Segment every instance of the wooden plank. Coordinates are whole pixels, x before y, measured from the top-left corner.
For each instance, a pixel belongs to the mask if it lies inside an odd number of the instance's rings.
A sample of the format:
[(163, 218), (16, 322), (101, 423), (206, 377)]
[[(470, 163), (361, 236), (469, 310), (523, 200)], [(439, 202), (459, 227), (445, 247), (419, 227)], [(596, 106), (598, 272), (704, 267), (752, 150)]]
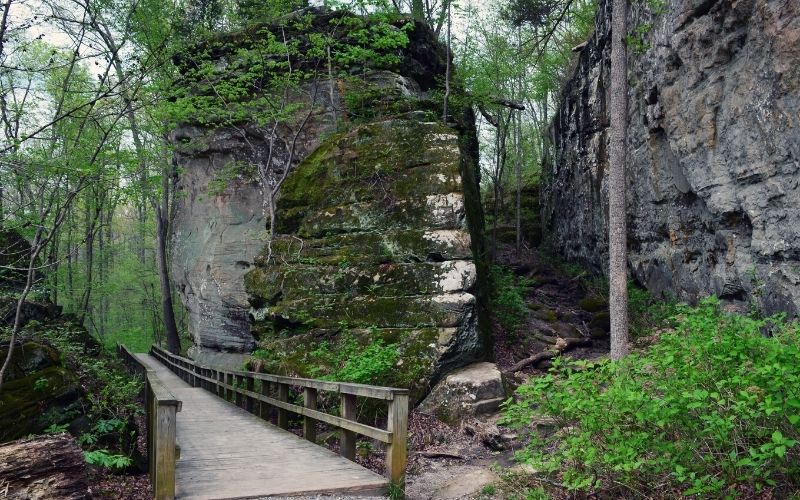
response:
[[(351, 461), (355, 461), (356, 445), (356, 436), (354, 432), (346, 429), (342, 429), (340, 439), (340, 454)], [(341, 399), (341, 414), (344, 419), (355, 421), (356, 417), (356, 396), (349, 394), (342, 394)]]
[(405, 485), (405, 472), (407, 461), (407, 428), (409, 404), (409, 397), (406, 395), (399, 395), (390, 403), (389, 408), (387, 430), (392, 433), (393, 438), (387, 449), (386, 458), (387, 473), (392, 484), (404, 491)]

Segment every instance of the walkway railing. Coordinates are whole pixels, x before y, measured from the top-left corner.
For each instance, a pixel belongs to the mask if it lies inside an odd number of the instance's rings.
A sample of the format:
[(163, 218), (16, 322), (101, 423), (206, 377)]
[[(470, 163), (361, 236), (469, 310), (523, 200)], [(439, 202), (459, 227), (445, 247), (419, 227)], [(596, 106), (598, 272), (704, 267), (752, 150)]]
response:
[(122, 360), (133, 370), (144, 374), (145, 384), (145, 397), (148, 465), (149, 473), (153, 490), (153, 495), (156, 500), (172, 500), (175, 496), (175, 478), (176, 462), (179, 453), (176, 440), (176, 413), (181, 410), (181, 402), (162, 383), (154, 370), (146, 369), (125, 346), (117, 343), (117, 351)]
[[(203, 388), (264, 419), (268, 419), (273, 410), (277, 410), (277, 425), (285, 430), (288, 426), (288, 412), (303, 416), (303, 432), (306, 439), (316, 443), (316, 421), (323, 422), (340, 430), (340, 454), (353, 461), (356, 453), (356, 435), (365, 436), (387, 444), (386, 463), (387, 475), (394, 486), (404, 488), (407, 457), (407, 436), (409, 393), (407, 389), (389, 388), (359, 384), (287, 377), (261, 373), (218, 369), (201, 365), (187, 358), (175, 355), (154, 345), (149, 353), (191, 385)], [(356, 397), (386, 401), (388, 405), (388, 418), (386, 430), (356, 422)], [(340, 416), (319, 411), (317, 404), (319, 391), (337, 393), (340, 398)], [(289, 402), (289, 388), (302, 388), (303, 406)]]

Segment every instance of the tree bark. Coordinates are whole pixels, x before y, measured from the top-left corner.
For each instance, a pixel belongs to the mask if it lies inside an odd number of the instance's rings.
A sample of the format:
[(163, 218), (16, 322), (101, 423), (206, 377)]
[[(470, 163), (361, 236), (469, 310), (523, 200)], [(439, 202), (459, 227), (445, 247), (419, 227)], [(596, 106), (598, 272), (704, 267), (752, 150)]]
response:
[(20, 440), (0, 445), (0, 487), (4, 498), (43, 498), (65, 500), (79, 500), (92, 498), (89, 487), (86, 465), (83, 453), (72, 438), (67, 434), (56, 436), (46, 436)]
[(179, 335), (174, 313), (172, 297), (172, 287), (168, 269), (167, 244), (169, 225), (168, 215), (169, 211), (169, 192), (170, 188), (168, 171), (165, 167), (162, 177), (162, 183), (161, 204), (156, 206), (156, 250), (160, 287), (163, 319), (166, 333), (167, 347), (169, 351), (175, 354), (180, 354), (181, 348)]
[(613, 0), (612, 11), (612, 41), (610, 87), (609, 202), (609, 297), (611, 332), (611, 340), (610, 355), (612, 359), (620, 359), (628, 353), (628, 320), (626, 222), (626, 184), (625, 179), (627, 112), (627, 72), (625, 38), (627, 31), (627, 0)]

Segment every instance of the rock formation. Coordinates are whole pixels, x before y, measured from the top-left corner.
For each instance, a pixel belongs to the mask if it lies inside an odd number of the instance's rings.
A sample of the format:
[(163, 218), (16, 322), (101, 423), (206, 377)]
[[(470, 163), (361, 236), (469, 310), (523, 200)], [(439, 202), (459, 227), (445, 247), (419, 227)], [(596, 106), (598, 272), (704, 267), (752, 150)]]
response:
[[(395, 62), (365, 67), (339, 66), (336, 78), (308, 83), (296, 101), (304, 116), (276, 129), (280, 144), (290, 144), (297, 135), (295, 154), (280, 150), (272, 169), (292, 169), (280, 190), (276, 210), (276, 235), (268, 244), (262, 181), (242, 174), (222, 181), (222, 189), (212, 190), (233, 162), (255, 163), (268, 148), (248, 124), (235, 127), (185, 125), (173, 133), (182, 172), (179, 186), (182, 192), (174, 225), (173, 274), (189, 313), (195, 356), (204, 356), (203, 351), (249, 352), (260, 342), (261, 352), (281, 360), (268, 369), (312, 377), (315, 367), (297, 361), (322, 344), (335, 343), (344, 332), (367, 346), (374, 341), (398, 347), (398, 383), (422, 388), (447, 370), (483, 358), (488, 342), (482, 315), (484, 270), (474, 259), (482, 253), (483, 216), (479, 197), (473, 116), (469, 112), (452, 118), (459, 125), (436, 122), (441, 110), (432, 100), (438, 77), (444, 74), (444, 51), (427, 28), (417, 23)], [(329, 25), (339, 14), (314, 9), (313, 28)], [(228, 57), (222, 48), (211, 56), (218, 62)], [(308, 32), (290, 34), (304, 40)]]
[[(652, 291), (692, 302), (702, 295), (715, 294), (744, 309), (751, 300), (768, 313), (779, 311), (797, 314), (800, 309), (800, 106), (800, 5), (794, 0), (667, 0), (661, 13), (650, 12), (645, 2), (633, 5), (628, 26), (639, 27), (640, 39), (629, 44), (628, 218), (629, 222), (629, 265), (635, 279)], [(595, 34), (582, 49), (575, 73), (565, 90), (551, 129), (554, 150), (543, 174), (542, 197), (543, 226), (549, 242), (559, 254), (602, 272), (607, 265), (607, 96), (610, 43), (610, 2), (600, 2)]]

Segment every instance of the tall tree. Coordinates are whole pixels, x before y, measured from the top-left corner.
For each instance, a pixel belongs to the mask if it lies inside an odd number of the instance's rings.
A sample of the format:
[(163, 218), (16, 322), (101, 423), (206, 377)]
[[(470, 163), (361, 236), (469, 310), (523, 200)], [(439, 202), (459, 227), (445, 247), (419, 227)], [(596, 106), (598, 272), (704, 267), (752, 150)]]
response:
[(611, 33), (612, 41), (610, 79), (610, 94), (609, 111), (610, 117), (609, 176), (609, 299), (611, 330), (611, 359), (619, 359), (625, 356), (629, 350), (627, 278), (626, 217), (625, 171), (626, 167), (626, 135), (628, 119), (627, 110), (627, 71), (625, 37), (627, 33), (627, 0), (613, 0)]

